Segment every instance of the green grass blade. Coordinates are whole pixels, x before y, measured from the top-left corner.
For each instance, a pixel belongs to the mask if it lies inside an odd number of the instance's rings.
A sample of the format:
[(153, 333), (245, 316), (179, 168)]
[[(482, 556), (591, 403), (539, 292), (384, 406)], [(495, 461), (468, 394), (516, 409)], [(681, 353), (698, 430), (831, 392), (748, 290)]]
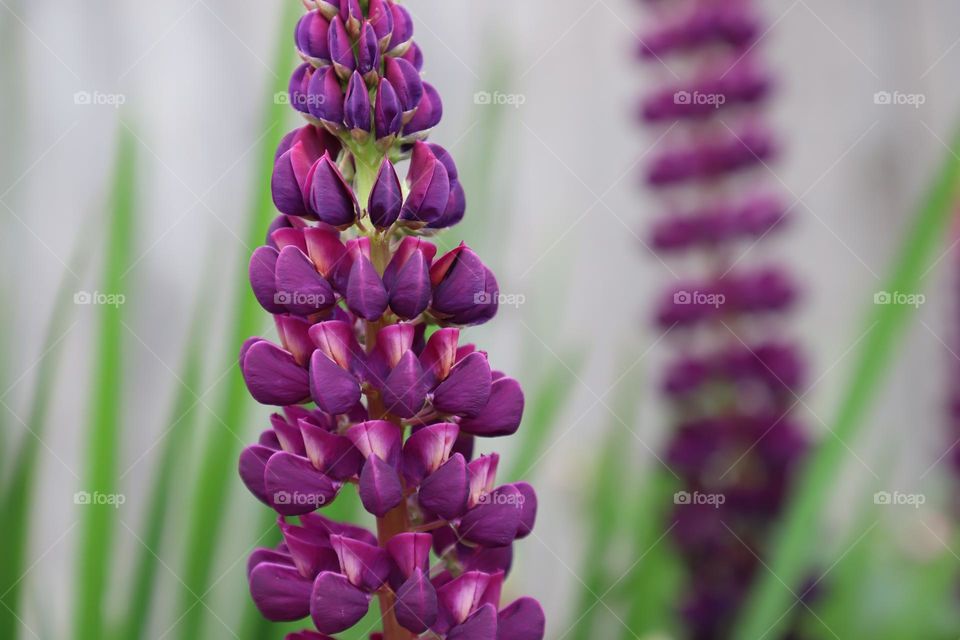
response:
[[(185, 562), (181, 573), (184, 583), (179, 614), (184, 614), (178, 626), (178, 636), (184, 640), (194, 640), (200, 636), (206, 608), (197, 603), (197, 594), (204, 598), (210, 586), (212, 569), (231, 489), (234, 484), (239, 484), (235, 471), (246, 412), (251, 402), (239, 371), (234, 371), (227, 379), (225, 389), (214, 408), (218, 417), (206, 427), (208, 438), (203, 448), (202, 462), (189, 517)], [(283, 124), (290, 111), (287, 105), (269, 103), (263, 130), (267, 132), (258, 151), (261, 164), (256, 174), (255, 194), (243, 239), (249, 248), (262, 244), (268, 225), (276, 213), (272, 202), (270, 188), (274, 152), (285, 132)], [(232, 326), (224, 334), (228, 342), (228, 353), (237, 353), (244, 340), (260, 332), (268, 320), (247, 286), (237, 286), (232, 312), (225, 316), (233, 319)], [(271, 67), (278, 70), (291, 69), (294, 56), (289, 34), (303, 8), (297, 2), (288, 2), (280, 12), (279, 33)], [(237, 283), (242, 285), (245, 278), (248, 255), (244, 255), (236, 270)], [(287, 78), (281, 77), (273, 88), (274, 92), (286, 91)]]
[[(120, 440), (124, 378), (122, 356), (122, 337), (127, 334), (124, 326), (125, 304), (96, 306), (99, 318), (88, 430), (87, 467), (81, 491), (104, 494), (118, 494), (118, 455)], [(75, 609), (74, 636), (78, 640), (102, 640), (106, 635), (104, 625), (104, 602), (108, 584), (118, 510), (110, 504), (89, 504), (82, 507), (78, 561), (74, 599)], [(102, 287), (107, 294), (123, 294), (125, 284), (122, 275), (130, 263), (133, 241), (136, 164), (134, 138), (125, 128), (119, 135), (119, 148), (113, 186)]]
[(561, 366), (550, 369), (540, 385), (529, 407), (525, 412), (523, 423), (518, 431), (519, 444), (516, 450), (511, 457), (511, 465), (504, 477), (509, 483), (521, 480), (534, 466), (544, 447), (545, 442), (555, 427), (561, 410), (566, 406), (578, 374), (582, 368), (584, 359), (580, 353), (573, 357), (562, 359), (568, 366)]
[(142, 533), (138, 534), (139, 541), (138, 555), (128, 589), (130, 597), (116, 637), (125, 640), (139, 640), (143, 638), (149, 621), (151, 603), (155, 592), (159, 565), (159, 556), (170, 515), (170, 503), (177, 471), (177, 463), (183, 456), (187, 445), (198, 421), (198, 390), (202, 376), (204, 356), (204, 345), (207, 339), (207, 318), (211, 287), (204, 286), (196, 303), (181, 371), (178, 376), (179, 386), (171, 407), (168, 431), (163, 435), (163, 443), (145, 510), (145, 516)]
[[(775, 639), (786, 621), (780, 617), (794, 601), (790, 590), (801, 582), (809, 566), (812, 551), (818, 543), (819, 515), (827, 500), (847, 451), (846, 444), (854, 438), (890, 366), (894, 352), (914, 309), (906, 305), (874, 306), (852, 376), (833, 424), (833, 432), (815, 452), (803, 473), (777, 536), (769, 563), (770, 571), (766, 571), (755, 584), (734, 637), (746, 640), (753, 640), (764, 634)], [(960, 159), (954, 151), (960, 149), (960, 132), (952, 142), (951, 150), (941, 171), (920, 210), (913, 227), (906, 238), (886, 287), (889, 292), (919, 293), (935, 252), (943, 243), (957, 198), (960, 181)]]
[(76, 289), (76, 274), (84, 273), (90, 257), (89, 238), (80, 238), (70, 261), (70, 269), (63, 276), (54, 299), (54, 307), (49, 319), (42, 344), (45, 351), (38, 364), (26, 424), (29, 429), (10, 461), (12, 467), (0, 501), (0, 519), (4, 524), (0, 529), (0, 546), (4, 551), (4, 562), (0, 563), (0, 594), (4, 594), (0, 608), (0, 639), (11, 640), (18, 637), (19, 623), (14, 615), (19, 611), (22, 585), (20, 578), (26, 569), (30, 528), (29, 506), (33, 504), (34, 488), (41, 442), (47, 425), (47, 418), (55, 382), (62, 360), (62, 346), (71, 329), (73, 314), (72, 296)]

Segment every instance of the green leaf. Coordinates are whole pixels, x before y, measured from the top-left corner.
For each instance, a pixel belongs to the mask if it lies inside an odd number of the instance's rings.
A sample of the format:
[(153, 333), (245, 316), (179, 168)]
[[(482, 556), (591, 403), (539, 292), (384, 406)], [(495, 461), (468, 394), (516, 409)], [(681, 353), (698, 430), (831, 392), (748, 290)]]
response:
[(0, 565), (0, 599), (0, 639), (11, 640), (18, 636), (19, 623), (15, 614), (19, 611), (22, 585), (20, 579), (26, 570), (31, 519), (28, 507), (33, 503), (39, 452), (43, 436), (46, 430), (48, 413), (62, 359), (62, 346), (72, 328), (73, 313), (76, 309), (72, 297), (76, 289), (76, 274), (84, 274), (90, 258), (89, 238), (84, 235), (78, 241), (54, 298), (54, 306), (49, 318), (42, 343), (44, 351), (40, 358), (31, 394), (30, 408), (26, 423), (28, 429), (17, 451), (10, 460), (12, 467), (0, 501), (0, 519), (4, 524), (0, 529), (0, 546), (3, 550), (4, 560)]
[(201, 381), (207, 336), (207, 314), (212, 286), (204, 286), (196, 303), (188, 341), (183, 358), (182, 370), (177, 377), (180, 386), (175, 394), (169, 413), (169, 426), (162, 437), (163, 441), (145, 510), (142, 532), (135, 534), (139, 545), (135, 568), (127, 589), (130, 597), (116, 637), (125, 640), (138, 640), (144, 637), (151, 611), (151, 603), (155, 592), (161, 551), (170, 515), (170, 503), (178, 462), (184, 455), (186, 446), (195, 431), (198, 420), (198, 388)]
[(510, 482), (521, 480), (532, 468), (542, 454), (544, 444), (555, 429), (560, 412), (565, 406), (584, 361), (583, 355), (579, 353), (571, 357), (563, 359), (565, 366), (554, 367), (548, 370), (524, 416), (523, 422), (517, 434), (519, 441), (517, 448), (511, 457), (512, 463), (504, 477)]
[[(80, 490), (92, 494), (112, 495), (118, 493), (118, 454), (120, 443), (124, 381), (122, 339), (127, 334), (124, 323), (125, 305), (100, 304), (95, 308), (99, 318), (92, 383), (85, 476)], [(74, 637), (80, 640), (101, 640), (106, 636), (104, 603), (111, 568), (118, 510), (110, 504), (89, 504), (82, 507), (75, 591)], [(108, 294), (123, 295), (125, 282), (122, 275), (131, 261), (131, 252), (134, 245), (134, 217), (136, 174), (135, 142), (132, 134), (124, 128), (119, 133), (119, 147), (112, 196), (103, 279), (100, 290)]]
[[(817, 449), (804, 470), (774, 543), (768, 571), (764, 572), (753, 588), (733, 637), (752, 640), (764, 634), (776, 638), (786, 621), (780, 617), (793, 603), (793, 596), (785, 584), (795, 588), (803, 579), (819, 541), (819, 518), (848, 451), (847, 444), (855, 438), (892, 362), (895, 349), (902, 337), (907, 323), (917, 313), (912, 306), (896, 304), (874, 305), (853, 372), (833, 423), (832, 433)], [(960, 132), (958, 132), (942, 170), (921, 207), (912, 229), (906, 237), (884, 290), (891, 292), (919, 293), (935, 252), (943, 243), (956, 204), (960, 179), (960, 159), (953, 150), (960, 149)]]
[[(206, 426), (207, 440), (202, 448), (201, 465), (189, 517), (185, 560), (181, 573), (184, 584), (179, 615), (184, 615), (177, 627), (178, 636), (184, 640), (194, 640), (200, 637), (206, 608), (197, 601), (205, 599), (210, 586), (212, 569), (223, 526), (230, 492), (235, 484), (239, 484), (234, 471), (251, 401), (239, 371), (234, 371), (226, 381), (226, 387), (214, 407), (216, 417)], [(248, 248), (261, 245), (269, 224), (276, 213), (271, 198), (270, 184), (273, 166), (273, 154), (285, 132), (283, 124), (290, 111), (288, 106), (271, 102), (265, 115), (264, 128), (265, 134), (259, 149), (260, 166), (255, 175), (255, 193), (243, 238)], [(232, 311), (223, 316), (232, 320), (224, 334), (228, 353), (236, 354), (245, 339), (260, 332), (268, 320), (245, 283), (248, 256), (244, 255), (236, 270), (236, 288)], [(288, 2), (280, 13), (279, 34), (271, 68), (281, 70), (289, 69), (294, 56), (288, 35), (303, 8), (297, 2)], [(287, 78), (279, 77), (272, 92), (286, 91)], [(244, 606), (253, 607), (249, 601)]]

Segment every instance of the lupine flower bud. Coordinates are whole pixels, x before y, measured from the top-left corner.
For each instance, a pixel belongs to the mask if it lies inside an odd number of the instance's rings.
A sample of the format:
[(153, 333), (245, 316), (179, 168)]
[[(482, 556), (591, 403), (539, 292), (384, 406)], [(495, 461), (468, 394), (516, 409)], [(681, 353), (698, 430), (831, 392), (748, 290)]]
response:
[(384, 229), (389, 227), (399, 218), (403, 203), (402, 189), (395, 169), (389, 159), (385, 158), (382, 163), (372, 190), (368, 204), (368, 212), (371, 222), (378, 228)]
[(330, 53), (328, 39), (329, 21), (318, 11), (310, 11), (302, 17), (296, 28), (296, 44), (301, 54), (309, 59), (316, 65), (330, 64)]
[(374, 119), (375, 123), (375, 132), (377, 141), (399, 133), (402, 125), (402, 112), (398, 97), (388, 79), (380, 79), (376, 94), (376, 102)]
[[(513, 561), (513, 542), (530, 534), (536, 517), (536, 493), (525, 482), (496, 486), (497, 454), (473, 458), (475, 439), (515, 433), (522, 419), (523, 395), (518, 382), (492, 369), (486, 353), (460, 341), (459, 325), (479, 324), (495, 316), (499, 294), (493, 273), (464, 244), (440, 257), (428, 236), (461, 220), (467, 203), (453, 158), (443, 147), (422, 141), (443, 113), (438, 93), (419, 78), (423, 55), (414, 42), (410, 14), (391, 0), (357, 0), (322, 0), (296, 25), (295, 43), (305, 61), (291, 80), (291, 103), (312, 122), (284, 137), (277, 151), (271, 188), (280, 215), (271, 223), (265, 245), (253, 251), (248, 275), (256, 299), (273, 316), (279, 342), (251, 337), (242, 347), (238, 361), (249, 392), (260, 403), (281, 407), (257, 441), (240, 454), (240, 478), (253, 495), (276, 513), (283, 542), (275, 548), (254, 550), (247, 565), (251, 594), (260, 612), (271, 621), (311, 620), (314, 629), (289, 633), (286, 640), (327, 640), (363, 619), (376, 595), (386, 629), (369, 635), (374, 640), (397, 640), (414, 634), (449, 640), (543, 640), (544, 619), (538, 603), (525, 597), (500, 610), (501, 587)], [(377, 533), (329, 520), (317, 514), (343, 491), (357, 490), (363, 508), (377, 519)], [(755, 308), (776, 303), (774, 280), (741, 283), (738, 299)], [(722, 362), (746, 381), (758, 374), (734, 358)], [(393, 162), (409, 156), (406, 198)], [(429, 566), (432, 549), (449, 570)]]
[(332, 18), (328, 32), (328, 48), (332, 63), (339, 76), (344, 79), (349, 78), (356, 66), (356, 62), (354, 56), (349, 35), (343, 21), (339, 16)]

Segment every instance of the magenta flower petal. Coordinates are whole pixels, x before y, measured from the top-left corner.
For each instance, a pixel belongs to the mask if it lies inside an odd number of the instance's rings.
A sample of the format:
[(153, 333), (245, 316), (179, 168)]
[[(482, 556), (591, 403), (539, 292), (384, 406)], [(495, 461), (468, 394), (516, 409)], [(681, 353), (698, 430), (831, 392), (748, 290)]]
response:
[(276, 265), (279, 254), (276, 249), (268, 246), (262, 246), (253, 251), (249, 266), (249, 278), (254, 295), (263, 308), (273, 314), (283, 313), (287, 310), (283, 305), (276, 302), (277, 287), (275, 277)]
[(240, 456), (239, 465), (239, 473), (245, 485), (255, 497), (268, 506), (273, 506), (266, 488), (264, 475), (267, 462), (276, 451), (260, 445), (253, 445), (245, 448)]
[(371, 73), (375, 77), (380, 66), (380, 46), (377, 36), (373, 27), (369, 22), (365, 22), (362, 26), (359, 39), (357, 43), (357, 72), (363, 76)]
[(324, 412), (331, 414), (340, 414), (347, 413), (359, 402), (361, 394), (360, 385), (354, 376), (336, 364), (319, 349), (313, 353), (311, 358), (309, 378), (309, 388), (311, 397)]
[(247, 562), (247, 575), (248, 579), (253, 570), (260, 564), (265, 563), (270, 563), (284, 565), (292, 567), (296, 566), (290, 554), (285, 552), (270, 548), (258, 547), (250, 555)]
[(272, 505), (277, 512), (283, 515), (293, 516), (311, 512), (326, 505), (336, 496), (339, 486), (321, 472), (315, 469), (309, 459), (285, 452), (277, 452), (268, 461), (265, 470), (265, 486)]
[(397, 598), (395, 609), (397, 620), (403, 627), (415, 633), (420, 633), (426, 630), (435, 623), (438, 615), (438, 607), (436, 590), (422, 569), (417, 567), (410, 576), (397, 591)]
[(459, 429), (456, 424), (448, 423), (436, 423), (415, 431), (404, 444), (402, 453), (403, 471), (408, 483), (414, 486), (419, 485), (424, 478), (438, 469), (449, 457), (459, 434)]
[(513, 602), (507, 607), (500, 611), (498, 618), (498, 629), (496, 640), (543, 640), (545, 633), (545, 616), (541, 605), (534, 598), (524, 597)]
[(480, 572), (472, 571), (463, 574), (438, 588), (438, 599), (444, 619), (453, 627), (462, 624), (475, 610), (481, 606), (485, 592), (490, 584), (491, 576)]
[(388, 412), (403, 418), (408, 418), (417, 414), (423, 406), (428, 390), (423, 371), (415, 354), (411, 351), (407, 351), (385, 381), (382, 395), (384, 403)]
[(306, 455), (306, 451), (299, 427), (287, 421), (284, 416), (278, 413), (275, 413), (270, 416), (271, 427), (276, 435), (282, 450), (291, 453), (302, 456)]
[(309, 598), (309, 613), (317, 629), (322, 633), (338, 633), (350, 628), (366, 615), (369, 608), (370, 596), (351, 584), (345, 576), (331, 572), (324, 572), (318, 575), (312, 586), (312, 591)]
[(444, 380), (449, 374), (456, 361), (459, 336), (460, 331), (456, 328), (443, 328), (435, 332), (428, 341), (420, 357), (422, 367), (431, 375), (431, 379), (436, 382)]
[(368, 5), (367, 16), (369, 22), (372, 26), (381, 47), (385, 49), (390, 40), (393, 29), (393, 14), (390, 7), (391, 3), (387, 0), (370, 0)]
[(395, 55), (402, 53), (409, 44), (413, 36), (413, 24), (412, 19), (409, 13), (403, 6), (393, 2), (390, 6), (392, 13), (393, 28), (391, 40), (389, 42), (387, 48), (388, 53)]
[(312, 582), (300, 575), (295, 567), (265, 562), (256, 566), (250, 574), (249, 579), (251, 595), (256, 606), (263, 616), (275, 622), (300, 620), (310, 615)]
[(303, 367), (307, 367), (311, 354), (316, 349), (309, 335), (310, 322), (304, 318), (293, 315), (275, 315), (274, 320), (283, 348), (292, 354), (297, 364)]
[(259, 340), (248, 347), (244, 355), (242, 366), (243, 377), (253, 398), (263, 404), (283, 406), (302, 403), (309, 395), (308, 377), (306, 371), (298, 365), (292, 354), (265, 340)]
[(309, 330), (309, 334), (314, 343), (321, 352), (343, 369), (351, 371), (360, 349), (355, 337), (352, 326), (347, 322), (335, 320), (314, 324)]
[(329, 21), (318, 11), (312, 11), (305, 14), (298, 23), (295, 30), (296, 45), (300, 52), (305, 56), (318, 63), (325, 63), (330, 61), (330, 54), (328, 42)]
[(352, 224), (359, 217), (359, 207), (352, 190), (345, 180), (342, 174), (327, 153), (312, 166), (309, 188), (309, 204), (313, 214), (321, 221), (336, 227)]
[(347, 286), (346, 299), (349, 309), (357, 315), (370, 321), (375, 321), (382, 316), (388, 305), (388, 294), (379, 275), (370, 260), (360, 252), (354, 259)]
[(487, 405), (491, 395), (492, 375), (486, 355), (478, 351), (468, 355), (454, 366), (449, 375), (434, 391), (433, 405), (439, 412), (467, 416), (476, 416)]
[(518, 382), (511, 378), (503, 377), (493, 382), (489, 401), (477, 416), (466, 418), (460, 423), (461, 432), (488, 437), (511, 435), (516, 432), (521, 422), (524, 406), (524, 398), (522, 390)]
[(304, 195), (304, 188), (313, 160), (309, 156), (301, 143), (297, 143), (276, 160), (271, 180), (272, 199), (276, 208), (284, 214), (298, 217), (311, 218), (312, 214), (307, 207)]
[(332, 66), (325, 69), (318, 69), (313, 75), (308, 86), (308, 110), (311, 115), (336, 129), (342, 126), (344, 117), (344, 94), (338, 75)]
[(281, 303), (292, 313), (307, 315), (329, 308), (335, 303), (334, 293), (328, 282), (319, 274), (310, 259), (298, 248), (287, 245), (280, 253), (276, 265), (276, 275), (277, 301)]
[(329, 228), (311, 227), (304, 230), (304, 235), (307, 253), (319, 272), (339, 291), (345, 291), (350, 265), (349, 255), (345, 246), (340, 240), (338, 232)]
[(427, 224), (442, 216), (446, 208), (450, 192), (450, 183), (448, 173), (444, 166), (433, 154), (427, 145), (418, 142), (414, 147), (410, 170), (407, 177), (410, 190), (402, 210), (401, 217), (405, 220)]
[(380, 168), (372, 189), (368, 203), (368, 213), (372, 224), (378, 228), (384, 229), (392, 225), (399, 217), (403, 200), (402, 191), (399, 178), (393, 165), (386, 157)]
[(396, 469), (375, 455), (368, 458), (364, 464), (360, 476), (359, 492), (362, 504), (367, 511), (378, 517), (382, 517), (393, 508), (399, 505), (404, 496), (401, 481)]
[(312, 581), (321, 571), (339, 571), (339, 561), (329, 542), (329, 535), (312, 530), (307, 528), (286, 523), (282, 519), (278, 524), (283, 535), (283, 542), (289, 552), (292, 559), (301, 575)]
[[(452, 520), (464, 514), (466, 510), (469, 493), (469, 477), (466, 463), (462, 455), (457, 453), (435, 471), (422, 481), (418, 494), (418, 500), (422, 507), (446, 520)], [(515, 524), (513, 534), (517, 529)]]

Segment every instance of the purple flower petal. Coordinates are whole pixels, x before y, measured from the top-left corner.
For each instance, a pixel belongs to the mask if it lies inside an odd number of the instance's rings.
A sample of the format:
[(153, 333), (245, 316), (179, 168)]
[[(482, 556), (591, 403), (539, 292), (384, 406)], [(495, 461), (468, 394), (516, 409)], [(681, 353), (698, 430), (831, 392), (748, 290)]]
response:
[(418, 500), (422, 507), (446, 520), (452, 520), (463, 515), (466, 510), (469, 493), (469, 477), (466, 463), (462, 455), (457, 453), (435, 471), (422, 481), (418, 494)]
[(239, 473), (245, 485), (255, 497), (268, 506), (272, 505), (265, 483), (264, 475), (267, 462), (276, 451), (260, 445), (253, 445), (245, 448), (239, 458)]
[(451, 626), (462, 624), (482, 603), (484, 594), (490, 583), (490, 576), (480, 572), (473, 571), (464, 573), (441, 587), (437, 591), (443, 619)]
[(256, 606), (264, 617), (275, 622), (299, 620), (308, 616), (311, 608), (311, 582), (299, 574), (296, 568), (288, 565), (265, 562), (256, 566), (250, 573), (249, 580), (251, 595)]
[(359, 492), (362, 504), (367, 511), (378, 517), (382, 517), (392, 509), (399, 505), (403, 498), (403, 493), (401, 481), (396, 469), (374, 455), (367, 459), (360, 474)]
[(337, 494), (339, 486), (321, 472), (315, 469), (309, 459), (285, 452), (277, 452), (268, 461), (265, 470), (265, 486), (272, 505), (277, 512), (283, 515), (293, 516), (311, 512), (328, 504)]
[(282, 414), (275, 413), (270, 416), (271, 427), (276, 434), (282, 450), (301, 456), (306, 456), (306, 451), (299, 427), (288, 422)]
[(423, 85), (424, 94), (413, 116), (404, 128), (403, 132), (405, 136), (409, 136), (428, 131), (437, 125), (441, 120), (443, 111), (442, 102), (439, 94), (435, 88), (428, 83), (424, 82)]
[(497, 380), (492, 384), (490, 400), (477, 416), (466, 418), (460, 423), (461, 431), (476, 435), (490, 437), (510, 435), (516, 432), (521, 422), (524, 405), (524, 398), (522, 390), (518, 382), (511, 378), (504, 377)]
[(305, 446), (305, 453), (315, 467), (321, 470), (333, 479), (342, 481), (359, 474), (362, 462), (362, 457), (360, 453), (346, 437), (332, 433), (324, 429), (311, 424), (304, 420), (299, 420), (299, 426)]
[(447, 640), (493, 640), (497, 633), (497, 619), (496, 608), (491, 604), (485, 604), (461, 625), (451, 629), (447, 636)]
[(306, 367), (315, 347), (309, 335), (310, 322), (303, 318), (291, 315), (275, 315), (274, 320), (283, 348), (290, 353), (300, 367)]
[(283, 541), (300, 574), (311, 581), (322, 571), (339, 571), (339, 559), (329, 543), (329, 536), (307, 528), (293, 525), (280, 520), (279, 526), (283, 535)]
[(545, 616), (541, 605), (535, 599), (524, 597), (513, 602), (507, 607), (500, 611), (498, 618), (498, 629), (496, 640), (542, 640), (545, 634)]
[(323, 633), (337, 633), (350, 628), (366, 615), (369, 608), (370, 596), (351, 584), (346, 577), (338, 573), (324, 572), (319, 574), (313, 584), (309, 602), (309, 613), (317, 629)]
[(415, 633), (423, 632), (435, 623), (438, 615), (437, 594), (432, 584), (421, 568), (417, 567), (410, 576), (397, 591), (397, 598), (394, 611), (398, 622), (406, 629)]
[(292, 354), (265, 340), (261, 340), (250, 345), (245, 351), (242, 366), (243, 377), (253, 398), (263, 404), (283, 406), (302, 403), (309, 395), (308, 377), (306, 371), (298, 365)]
[(309, 388), (311, 397), (323, 411), (330, 414), (340, 414), (348, 412), (359, 402), (361, 395), (360, 385), (354, 376), (339, 366), (323, 353), (321, 349), (316, 349), (311, 358), (309, 377)]
[(525, 482), (519, 482), (512, 485), (521, 493), (523, 500), (521, 503), (521, 519), (517, 534), (517, 538), (522, 538), (527, 536), (533, 529), (535, 524), (537, 512), (538, 502), (535, 490), (531, 485)]
[(356, 252), (347, 285), (346, 299), (348, 308), (357, 315), (369, 321), (375, 321), (382, 316), (387, 307), (388, 301), (388, 296), (383, 284), (382, 280), (371, 262), (364, 253)]
[(328, 43), (328, 37), (329, 23), (319, 11), (311, 11), (302, 16), (296, 27), (295, 36), (297, 48), (305, 56), (318, 63), (325, 63), (330, 61), (330, 55)]
[(380, 66), (380, 48), (378, 39), (373, 27), (369, 22), (364, 22), (357, 45), (357, 72), (364, 76), (372, 72), (375, 76)]
[(393, 3), (390, 6), (392, 12), (393, 24), (392, 36), (387, 47), (387, 51), (392, 55), (398, 55), (405, 51), (409, 44), (413, 36), (413, 24), (411, 16), (405, 8), (399, 4)]
[(429, 272), (429, 266), (424, 255), (421, 251), (414, 251), (398, 273), (389, 294), (389, 304), (391, 308), (401, 319), (414, 319), (429, 307), (432, 296), (432, 290)]
[(304, 236), (308, 254), (318, 271), (322, 275), (339, 291), (345, 291), (350, 265), (349, 255), (344, 244), (340, 241), (338, 232), (329, 228), (311, 227), (304, 230)]
[(342, 126), (344, 115), (344, 94), (338, 75), (332, 66), (325, 69), (318, 69), (313, 75), (308, 86), (307, 107), (311, 115), (336, 129)]
[(429, 573), (429, 559), (432, 542), (432, 536), (428, 533), (417, 533), (408, 532), (398, 534), (389, 540), (386, 545), (387, 550), (404, 579), (408, 578), (413, 575), (415, 570), (419, 570), (424, 573)]
[(285, 307), (275, 301), (277, 291), (275, 281), (275, 273), (278, 254), (277, 250), (268, 246), (260, 246), (252, 254), (249, 266), (249, 278), (254, 295), (263, 308), (272, 314), (285, 313)]
[(345, 435), (364, 458), (377, 457), (391, 466), (396, 466), (399, 461), (401, 447), (402, 431), (398, 426), (390, 422), (381, 420), (373, 420), (354, 425), (347, 431)]
[(306, 218), (312, 218), (312, 214), (307, 207), (304, 194), (307, 177), (314, 159), (310, 157), (302, 143), (298, 142), (276, 160), (271, 180), (271, 189), (273, 201), (278, 210), (287, 215)]
[(403, 418), (409, 418), (417, 414), (423, 406), (428, 389), (423, 371), (415, 354), (411, 351), (407, 351), (387, 378), (382, 391), (382, 396), (387, 412)]
[(386, 157), (380, 168), (372, 189), (368, 203), (368, 213), (372, 224), (378, 228), (384, 229), (390, 226), (398, 219), (402, 206), (403, 197), (399, 178), (393, 165)]
[(368, 21), (372, 26), (381, 47), (385, 48), (389, 42), (393, 29), (393, 15), (390, 7), (390, 3), (386, 0), (370, 0), (367, 12)]
[(253, 570), (261, 563), (270, 563), (296, 567), (292, 557), (288, 553), (274, 549), (260, 547), (255, 549), (249, 556), (247, 564), (247, 575), (248, 579)]
[(341, 572), (346, 576), (351, 583), (364, 591), (369, 592), (377, 590), (386, 580), (391, 568), (390, 559), (386, 552), (380, 547), (340, 535), (330, 535), (330, 543), (339, 558)]
[(404, 474), (410, 484), (416, 486), (428, 475), (436, 471), (449, 457), (459, 434), (459, 428), (453, 423), (436, 423), (418, 430), (407, 439), (403, 446), (402, 457)]
[(459, 341), (459, 328), (444, 328), (436, 331), (429, 339), (420, 357), (421, 364), (424, 370), (431, 374), (431, 381), (435, 383), (444, 380), (449, 374), (456, 361), (458, 339)]
[(476, 416), (488, 403), (491, 393), (492, 377), (486, 354), (475, 352), (468, 355), (454, 366), (449, 375), (434, 391), (433, 405), (439, 412), (467, 416)]
[(286, 246), (280, 253), (276, 263), (276, 301), (283, 304), (291, 313), (305, 316), (330, 308), (335, 302), (334, 293), (328, 282), (319, 274), (310, 259), (298, 247)]
[(387, 57), (385, 64), (385, 76), (395, 90), (402, 109), (405, 114), (411, 114), (416, 110), (422, 99), (424, 91), (423, 84), (419, 71), (407, 61), (401, 58)]
[(458, 531), (463, 540), (489, 547), (497, 547), (509, 545), (515, 539), (520, 526), (523, 512), (523, 495), (513, 486), (507, 485), (481, 498), (479, 504), (468, 511), (461, 521)]
[(359, 208), (355, 196), (338, 168), (327, 153), (312, 166), (309, 187), (309, 204), (313, 214), (321, 221), (336, 227), (344, 226), (353, 224), (359, 215)]
[(343, 22), (339, 16), (332, 18), (328, 32), (328, 48), (333, 66), (340, 77), (345, 79), (349, 77), (355, 68), (355, 60), (350, 38)]
[(427, 224), (442, 216), (446, 208), (450, 192), (450, 180), (446, 169), (425, 143), (417, 143), (413, 150), (410, 170), (406, 179), (410, 189), (400, 217), (411, 222)]
[(395, 90), (389, 80), (381, 78), (377, 88), (374, 115), (375, 132), (377, 141), (399, 133), (402, 125), (402, 108)]
[(364, 80), (359, 71), (354, 71), (348, 84), (344, 107), (344, 124), (349, 129), (368, 133), (371, 129), (371, 106), (369, 94)]

